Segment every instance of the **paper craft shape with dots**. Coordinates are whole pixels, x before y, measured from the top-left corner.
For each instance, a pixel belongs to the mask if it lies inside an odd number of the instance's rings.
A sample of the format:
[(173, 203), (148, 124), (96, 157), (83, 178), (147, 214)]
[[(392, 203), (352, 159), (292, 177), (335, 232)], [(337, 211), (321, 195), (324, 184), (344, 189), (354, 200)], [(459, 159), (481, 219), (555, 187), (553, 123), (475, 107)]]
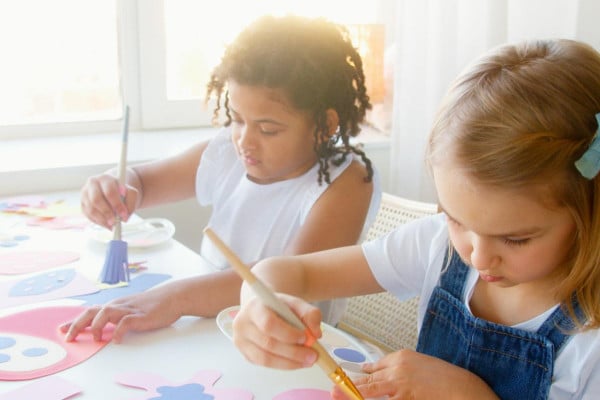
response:
[(92, 356), (106, 345), (112, 338), (114, 325), (110, 324), (103, 331), (103, 341), (95, 341), (89, 330), (84, 330), (74, 342), (65, 342), (63, 333), (59, 331), (59, 326), (74, 319), (84, 311), (87, 307), (79, 306), (57, 306), (53, 307), (44, 307), (23, 311), (0, 318), (0, 380), (8, 381), (34, 379), (56, 373), (78, 364)]
[(99, 288), (96, 284), (77, 272), (75, 269), (60, 269), (46, 272), (20, 279), (16, 279), (0, 281), (0, 308), (32, 303), (98, 292)]
[(167, 380), (161, 376), (151, 373), (137, 372), (120, 374), (116, 377), (117, 382), (125, 386), (143, 389), (147, 391), (145, 395), (135, 398), (135, 400), (253, 400), (253, 395), (249, 391), (241, 389), (231, 388), (217, 388), (213, 387), (214, 383), (221, 377), (221, 373), (214, 370), (203, 370), (196, 373), (189, 381), (182, 383), (174, 383)]

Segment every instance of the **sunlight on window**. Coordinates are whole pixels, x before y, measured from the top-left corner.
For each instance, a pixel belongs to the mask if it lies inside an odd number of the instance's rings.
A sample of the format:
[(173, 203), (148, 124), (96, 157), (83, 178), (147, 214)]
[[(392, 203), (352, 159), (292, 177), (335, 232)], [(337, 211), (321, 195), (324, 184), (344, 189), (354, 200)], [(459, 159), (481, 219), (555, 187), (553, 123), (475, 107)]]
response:
[[(261, 15), (268, 14), (274, 15), (295, 14), (313, 17), (323, 16), (330, 20), (347, 26), (354, 35), (352, 39), (364, 58), (367, 52), (370, 58), (365, 59), (365, 72), (373, 74), (372, 84), (381, 86), (379, 91), (383, 90), (381, 83), (383, 72), (383, 55), (384, 43), (374, 43), (384, 40), (382, 25), (377, 19), (377, 8), (371, 2), (348, 0), (342, 3), (318, 0), (290, 1), (275, 0), (258, 2), (226, 0), (211, 3), (209, 8), (205, 2), (194, 0), (165, 0), (165, 14), (167, 65), (167, 95), (170, 100), (182, 100), (204, 97), (206, 83), (212, 69), (218, 62), (226, 44), (233, 40), (240, 30)], [(361, 44), (357, 38), (360, 33), (366, 40)], [(376, 27), (369, 32), (367, 26)]]
[(121, 102), (119, 80), (116, 11), (114, 1), (98, 0), (54, 0), (50, 1), (22, 0), (16, 1), (0, 0), (0, 47), (2, 51), (2, 65), (0, 82), (0, 125), (6, 125), (115, 119), (121, 116)]

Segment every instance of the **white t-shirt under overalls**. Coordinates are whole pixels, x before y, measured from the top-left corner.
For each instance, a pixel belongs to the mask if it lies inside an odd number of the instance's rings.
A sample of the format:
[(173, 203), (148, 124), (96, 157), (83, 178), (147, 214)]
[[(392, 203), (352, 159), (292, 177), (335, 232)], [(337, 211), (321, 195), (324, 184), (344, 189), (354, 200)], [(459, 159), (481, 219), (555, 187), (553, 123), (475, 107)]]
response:
[[(432, 293), (439, 280), (449, 241), (445, 216), (441, 213), (433, 216), (417, 220), (402, 226), (385, 236), (363, 244), (363, 251), (376, 280), (383, 288), (402, 300), (419, 295), (418, 325), (419, 331)], [(600, 398), (600, 329), (593, 329), (573, 336), (562, 348), (555, 361), (553, 379), (549, 394), (550, 400), (583, 399), (588, 400)], [(517, 328), (533, 332), (537, 331), (542, 324), (554, 309), (554, 307), (530, 320), (513, 326)], [(463, 301), (467, 307), (478, 278), (477, 272), (471, 268), (467, 277)]]

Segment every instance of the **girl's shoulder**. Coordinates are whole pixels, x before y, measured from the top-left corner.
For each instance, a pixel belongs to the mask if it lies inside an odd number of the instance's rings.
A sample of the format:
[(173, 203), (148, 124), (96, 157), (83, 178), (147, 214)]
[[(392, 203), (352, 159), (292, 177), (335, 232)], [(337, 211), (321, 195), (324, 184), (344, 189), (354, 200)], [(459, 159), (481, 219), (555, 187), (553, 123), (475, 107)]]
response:
[(553, 383), (550, 394), (550, 398), (594, 398), (600, 391), (600, 329), (590, 329), (573, 335), (561, 350), (556, 359)]

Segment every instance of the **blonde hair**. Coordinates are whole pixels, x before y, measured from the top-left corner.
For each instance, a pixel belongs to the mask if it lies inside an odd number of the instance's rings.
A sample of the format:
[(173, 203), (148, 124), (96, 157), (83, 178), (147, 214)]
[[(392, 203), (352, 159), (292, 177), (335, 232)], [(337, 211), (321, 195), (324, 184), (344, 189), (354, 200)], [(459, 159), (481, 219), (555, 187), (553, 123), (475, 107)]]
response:
[(427, 150), (427, 161), (430, 166), (450, 160), (477, 181), (487, 185), (511, 188), (539, 186), (546, 189), (543, 201), (569, 210), (576, 225), (576, 233), (564, 277), (558, 289), (559, 298), (577, 324), (581, 326), (582, 320), (574, 316), (572, 299), (574, 295), (585, 316), (585, 328), (600, 328), (600, 176), (588, 181), (576, 170), (574, 163), (587, 149), (598, 127), (595, 116), (600, 110), (600, 54), (589, 45), (574, 40), (529, 41), (497, 48), (470, 67), (452, 85), (438, 113), (431, 132)]

